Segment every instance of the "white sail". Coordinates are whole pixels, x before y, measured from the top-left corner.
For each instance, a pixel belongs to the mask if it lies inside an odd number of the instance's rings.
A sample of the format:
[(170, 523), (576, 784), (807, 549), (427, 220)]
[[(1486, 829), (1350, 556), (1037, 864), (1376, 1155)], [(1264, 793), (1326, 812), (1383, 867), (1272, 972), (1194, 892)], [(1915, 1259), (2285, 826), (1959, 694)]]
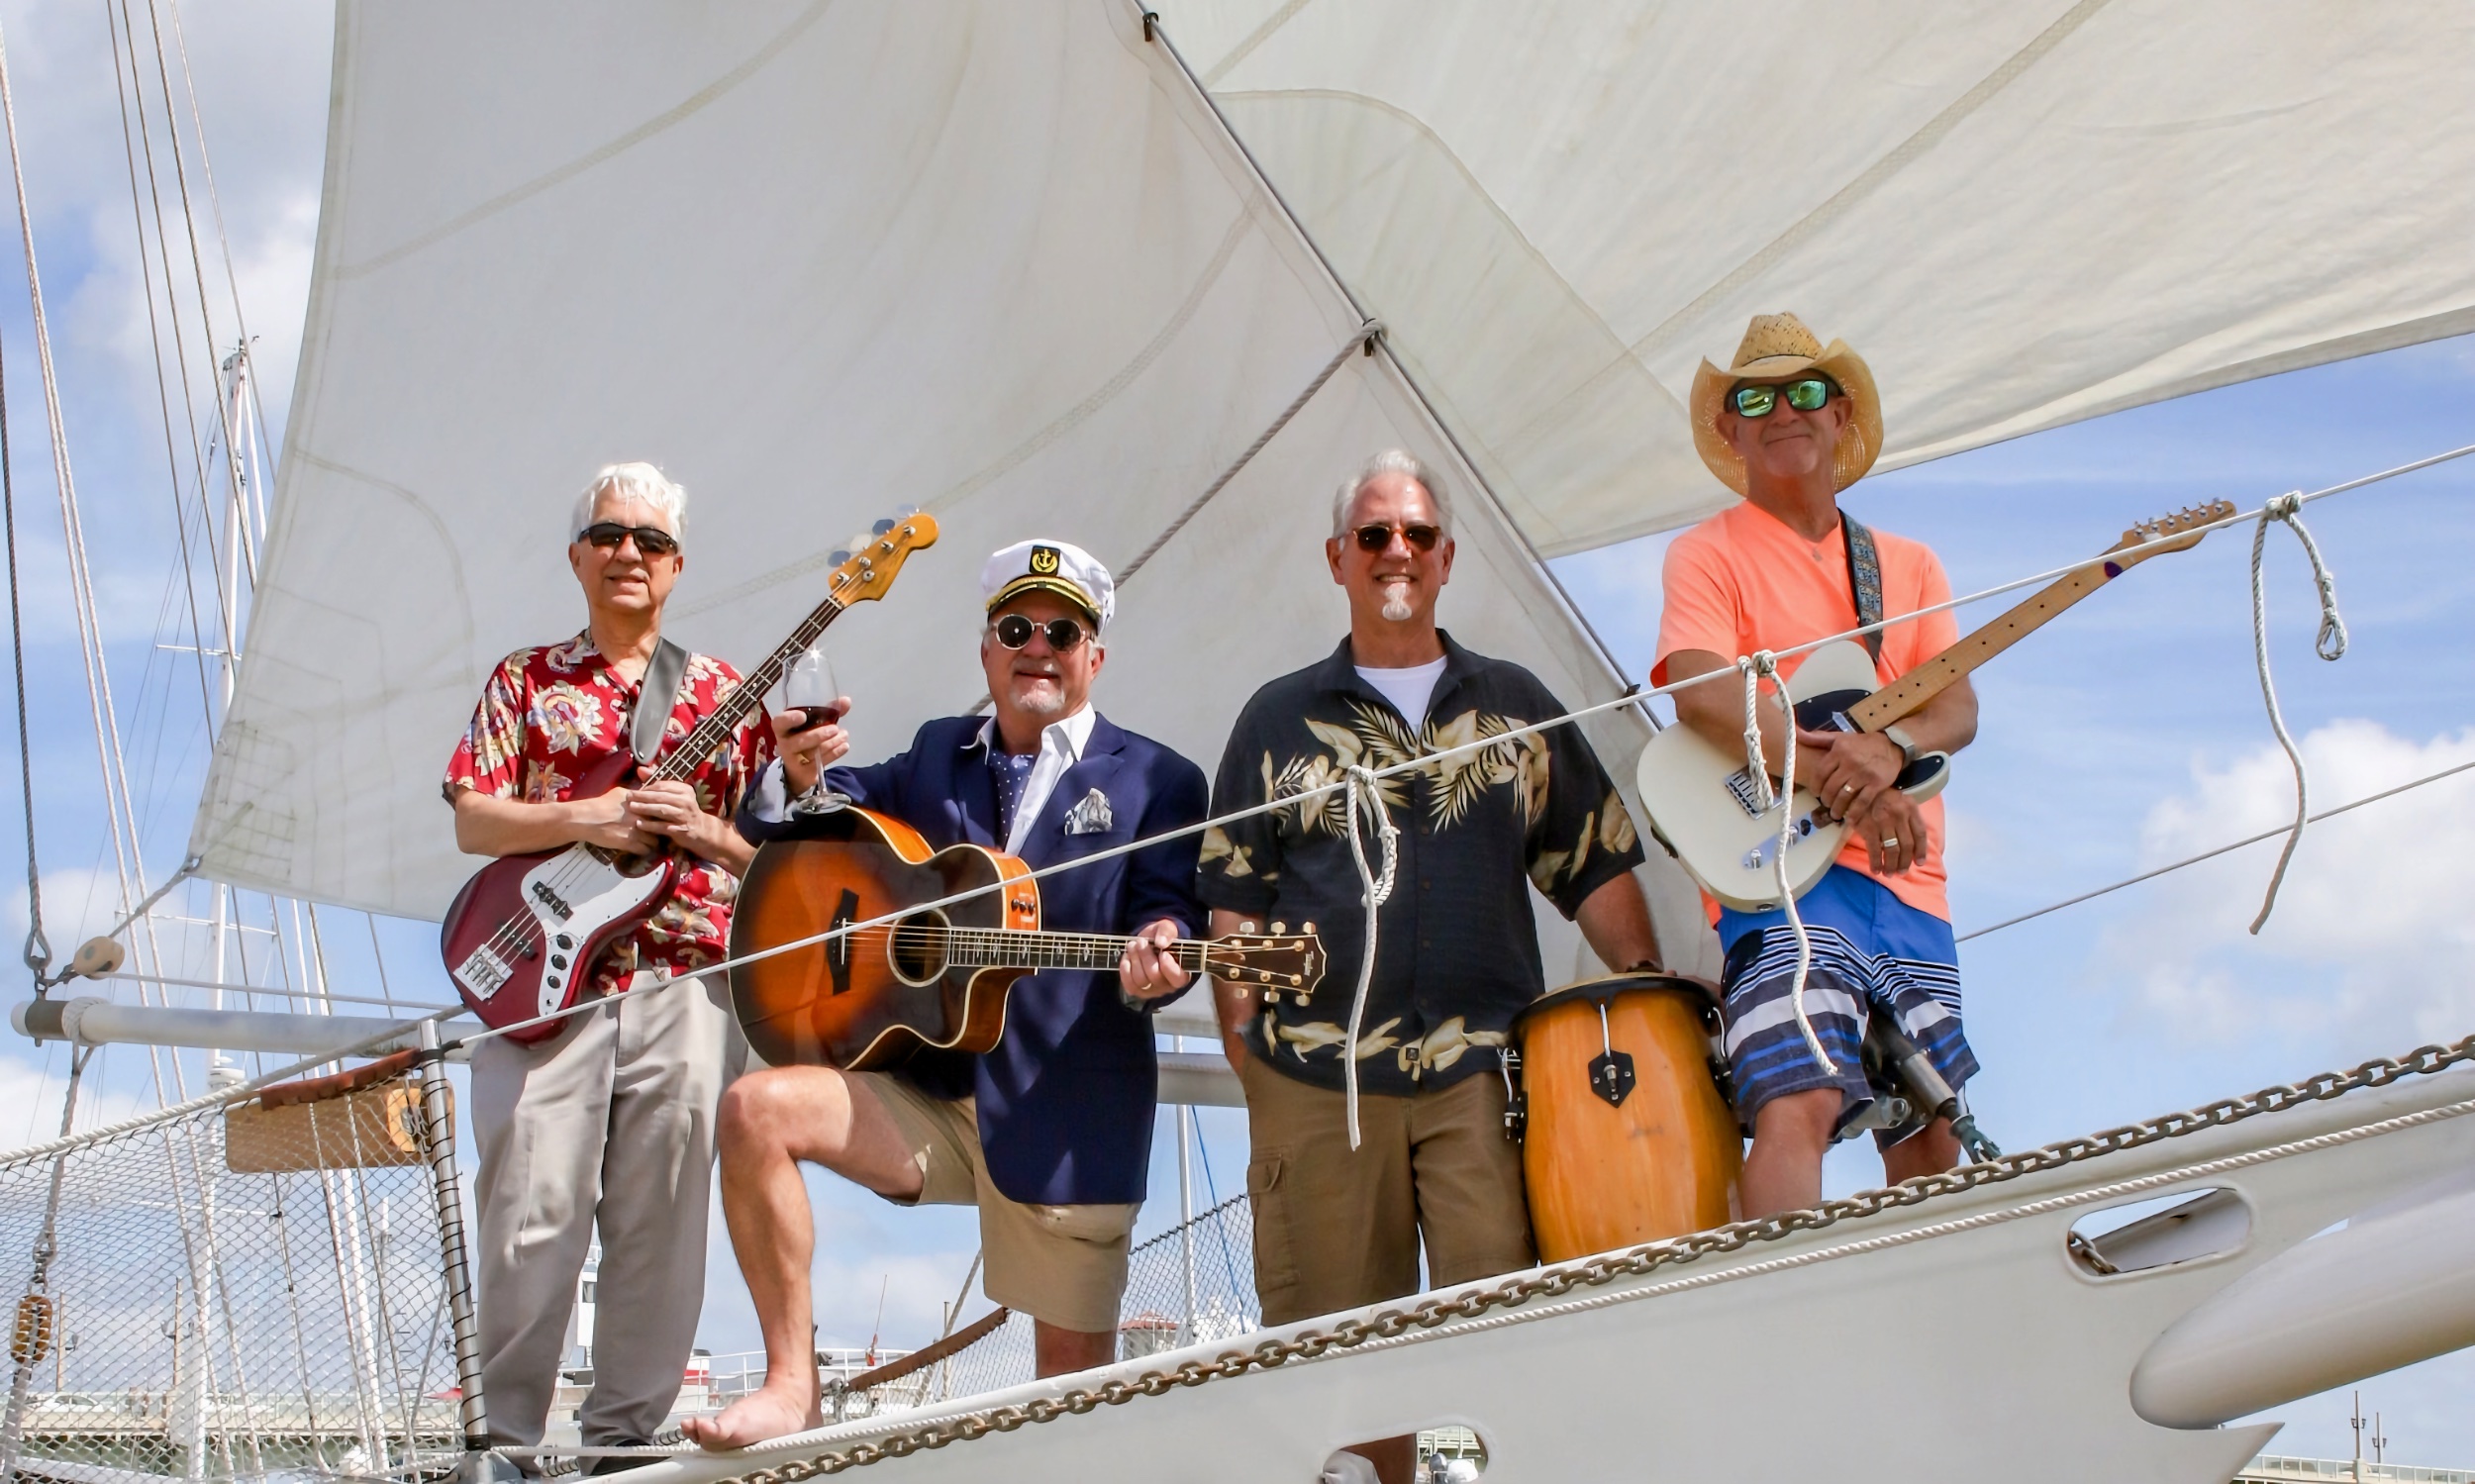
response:
[(2246, 378), (2475, 329), (2475, 11), (2449, 0), (2370, 6), (2133, 0), (1829, 0), (1746, 8), (1625, 0), (1159, 0), (1168, 32), (1345, 280), (1394, 331), (1393, 343), (1536, 544), (1553, 555), (1686, 523), (1729, 498), (1694, 456), (1682, 408), (1700, 357), (1726, 358), (1750, 313), (1787, 309), (1860, 348), (1883, 389), (1888, 467)]
[[(697, 648), (747, 661), (763, 653), (821, 597), (827, 554), (874, 517), (913, 503), (939, 516), (943, 542), (912, 559), (887, 600), (849, 613), (828, 637), (865, 756), (899, 748), (919, 722), (978, 701), (976, 573), (988, 549), (1041, 532), (1080, 543), (1123, 571), (1360, 331), (1360, 320), (1130, 3), (943, 7), (791, 3), (511, 11), (493, 5), (341, 6), (326, 189), (304, 354), (246, 667), (216, 754), (194, 841), (214, 878), (385, 912), (434, 917), (474, 862), (455, 854), (438, 779), (489, 666), (512, 647), (573, 633), (583, 613), (562, 557), (572, 492), (604, 460), (651, 457), (691, 488), (688, 557), (670, 632)], [(1258, 683), (1328, 652), (1346, 620), (1320, 553), (1333, 486), (1372, 450), (1399, 444), (1452, 467), (1450, 445), (1386, 360), (1354, 353), (1295, 422), (1123, 587), (1098, 703), (1212, 768), (1236, 710)], [(1463, 478), (1459, 561), (1443, 610), (1447, 626), (1534, 670), (1569, 703), (1614, 696), (1618, 682), (1512, 533)], [(1689, 940), (1693, 899), (1663, 860), (1657, 896), (1674, 939)], [(1619, 773), (1643, 735), (1637, 719), (1608, 717), (1592, 731)]]

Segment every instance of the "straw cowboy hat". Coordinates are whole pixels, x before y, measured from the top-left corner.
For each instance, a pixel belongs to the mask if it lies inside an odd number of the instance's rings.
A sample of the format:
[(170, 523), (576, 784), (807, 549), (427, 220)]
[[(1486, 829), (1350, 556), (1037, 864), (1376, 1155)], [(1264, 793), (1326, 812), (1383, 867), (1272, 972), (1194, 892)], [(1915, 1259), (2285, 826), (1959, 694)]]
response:
[(1879, 453), (1883, 438), (1877, 389), (1866, 363), (1841, 341), (1833, 340), (1827, 348), (1794, 314), (1754, 315), (1729, 368), (1723, 370), (1705, 359), (1696, 372), (1691, 394), (1691, 414), (1697, 450), (1714, 473), (1740, 496), (1748, 491), (1744, 460), (1718, 431), (1717, 422), (1726, 395), (1738, 381), (1786, 379), (1811, 368), (1830, 376), (1850, 398), (1853, 413), (1842, 429), (1834, 454), (1834, 489), (1845, 489), (1869, 470)]

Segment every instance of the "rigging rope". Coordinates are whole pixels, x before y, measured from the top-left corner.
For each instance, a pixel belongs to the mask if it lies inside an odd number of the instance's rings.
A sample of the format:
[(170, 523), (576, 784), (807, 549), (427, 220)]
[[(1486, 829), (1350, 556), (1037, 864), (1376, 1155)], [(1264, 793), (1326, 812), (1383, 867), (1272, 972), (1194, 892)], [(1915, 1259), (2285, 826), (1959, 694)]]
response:
[[(1398, 832), (1385, 808), (1376, 774), (1361, 762), (1345, 768), (1345, 831), (1361, 885), (1366, 914), (1366, 927), (1359, 973), (1342, 1049), (1346, 1099), (1346, 1119), (1350, 1147), (1354, 1152), (1361, 1144), (1357, 1067), (1359, 1035), (1375, 962), (1380, 910), (1395, 889), (1398, 861)], [(1361, 809), (1371, 815), (1378, 833), (1381, 872), (1371, 868), (1357, 828)]]
[(2263, 558), (2267, 534), (2272, 521), (2284, 522), (2301, 544), (2311, 564), (2321, 606), (2320, 624), (2315, 643), (2316, 653), (2324, 662), (2339, 660), (2347, 649), (2347, 632), (2337, 607), (2333, 579), (2316, 543), (2300, 516), (2303, 494), (2297, 490), (2268, 500), (2257, 518), (2250, 554), (2250, 588), (2254, 650), (2259, 681), (2271, 729), (2291, 763), (2296, 780), (2296, 816), (2267, 886), (2261, 905), (2248, 931), (2256, 937), (2272, 913), (2281, 886), (2309, 820), (2307, 765), (2285, 724), (2272, 677), (2268, 643)]
[[(1776, 803), (1781, 821), (1773, 861), (1776, 884), (1797, 949), (1797, 962), (1791, 985), (1790, 1004), (1793, 1018), (1807, 1046), (1826, 1075), (1837, 1077), (1838, 1067), (1820, 1041), (1808, 1016), (1805, 999), (1813, 958), (1810, 931), (1803, 922), (1789, 878), (1788, 857), (1794, 839), (1794, 803), (1797, 732), (1793, 703), (1783, 678), (1778, 674), (1776, 656), (1765, 648), (1737, 661), (1743, 680), (1747, 768), (1761, 811)], [(1761, 744), (1758, 711), (1759, 687), (1766, 678), (1776, 690), (1783, 713), (1782, 772), (1775, 796), (1771, 788)]]
[(22, 959), (37, 981), (39, 995), (51, 959), (51, 949), (43, 926), (40, 871), (37, 850), (23, 633), (20, 572), (17, 548), (12, 468), (6, 399), (5, 354), (0, 352), (0, 526), (4, 524), (23, 809), (25, 822), (29, 930), (22, 947)]
[(1339, 369), (1352, 353), (1361, 350), (1370, 355), (1385, 330), (1380, 321), (1370, 318), (1364, 321), (1355, 337), (1336, 351), (1330, 360), (1238, 457), (1116, 576), (1121, 588), (1196, 516), (1228, 484), (1286, 427)]

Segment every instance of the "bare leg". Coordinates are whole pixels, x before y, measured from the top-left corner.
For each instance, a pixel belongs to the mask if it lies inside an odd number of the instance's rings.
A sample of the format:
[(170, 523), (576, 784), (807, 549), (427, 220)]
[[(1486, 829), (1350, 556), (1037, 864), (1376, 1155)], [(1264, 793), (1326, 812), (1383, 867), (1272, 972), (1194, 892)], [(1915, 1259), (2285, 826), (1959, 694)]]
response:
[(1041, 1378), (1084, 1370), (1116, 1360), (1116, 1332), (1089, 1333), (1067, 1330), (1035, 1320), (1036, 1374)]
[(1947, 1119), (1937, 1119), (1915, 1135), (1883, 1152), (1887, 1182), (1896, 1183), (1923, 1175), (1942, 1172), (1956, 1167), (1961, 1161), (1961, 1150)]
[(1822, 1162), (1844, 1100), (1837, 1088), (1821, 1088), (1784, 1095), (1762, 1105), (1755, 1115), (1755, 1135), (1740, 1177), (1739, 1193), (1744, 1217), (1750, 1220), (1818, 1205), (1822, 1196)]
[(875, 1096), (830, 1067), (796, 1066), (760, 1070), (742, 1077), (725, 1094), (719, 1112), (719, 1139), (724, 1209), (735, 1251), (759, 1317), (767, 1363), (764, 1385), (711, 1419), (688, 1418), (681, 1424), (686, 1436), (707, 1448), (729, 1450), (821, 1424), (810, 1278), (814, 1241), (813, 1216), (798, 1165), (802, 1160), (823, 1165), (882, 1195), (900, 1199), (918, 1195), (924, 1180), (893, 1122)]

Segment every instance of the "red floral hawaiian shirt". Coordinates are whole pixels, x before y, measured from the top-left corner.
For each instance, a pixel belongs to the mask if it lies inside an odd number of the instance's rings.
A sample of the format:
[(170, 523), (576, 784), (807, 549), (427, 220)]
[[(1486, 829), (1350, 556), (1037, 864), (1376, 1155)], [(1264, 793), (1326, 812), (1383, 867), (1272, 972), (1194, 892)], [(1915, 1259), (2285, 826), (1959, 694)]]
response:
[[(565, 801), (576, 781), (609, 755), (629, 748), (629, 723), (640, 689), (610, 668), (586, 632), (561, 644), (518, 650), (497, 665), (446, 769), (443, 790), (451, 804), (458, 788), (529, 802)], [(730, 913), (738, 888), (737, 877), (713, 862), (693, 858), (660, 910), (603, 954), (591, 989), (604, 994), (641, 967), (683, 973), (725, 957)], [(773, 755), (770, 734), (760, 709), (735, 729), (730, 742), (687, 778), (704, 810), (734, 819), (744, 793)], [(728, 663), (702, 654), (692, 654), (665, 732), (674, 744), (736, 689), (742, 678)]]

